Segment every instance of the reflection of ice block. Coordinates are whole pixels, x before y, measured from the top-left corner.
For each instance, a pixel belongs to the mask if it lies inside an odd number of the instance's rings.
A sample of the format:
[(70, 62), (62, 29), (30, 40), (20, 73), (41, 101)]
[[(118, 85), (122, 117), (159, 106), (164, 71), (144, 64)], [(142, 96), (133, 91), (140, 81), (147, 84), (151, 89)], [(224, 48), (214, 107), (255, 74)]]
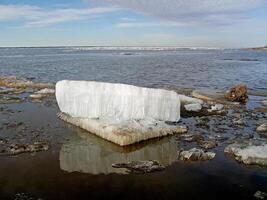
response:
[(118, 84), (83, 81), (63, 81), (59, 81), (56, 85), (56, 96), (60, 111), (68, 114), (73, 117), (90, 118), (110, 118), (120, 120), (144, 119), (151, 118), (156, 120), (177, 122), (180, 117), (180, 103), (179, 96), (176, 92), (160, 89), (155, 89), (132, 86), (133, 85)]
[(65, 171), (70, 172), (80, 172), (94, 174), (122, 173), (126, 173), (124, 169), (113, 168), (111, 164), (117, 163), (134, 161), (149, 160), (157, 160), (165, 166), (169, 165), (177, 160), (178, 142), (173, 138), (166, 138), (150, 143), (146, 145), (141, 145), (126, 147), (122, 148), (110, 143), (100, 140), (94, 136), (89, 134), (84, 133), (79, 131), (79, 133), (82, 138), (76, 137), (72, 138), (64, 144), (61, 148), (59, 157), (60, 163), (60, 168)]

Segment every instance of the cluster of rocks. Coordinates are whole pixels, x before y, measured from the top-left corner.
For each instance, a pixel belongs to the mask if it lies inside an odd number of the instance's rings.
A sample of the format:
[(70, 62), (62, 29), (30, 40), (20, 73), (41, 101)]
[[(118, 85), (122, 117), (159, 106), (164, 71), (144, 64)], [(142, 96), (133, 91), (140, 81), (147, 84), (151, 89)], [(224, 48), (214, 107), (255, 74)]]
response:
[(28, 99), (26, 98), (28, 97), (34, 101), (39, 101), (45, 97), (53, 96), (55, 92), (54, 85), (55, 84), (47, 83), (40, 83), (34, 82), (31, 80), (20, 78), (18, 78), (14, 76), (0, 76), (0, 104), (6, 104), (21, 103)]
[(0, 156), (12, 156), (24, 153), (33, 153), (41, 151), (47, 151), (50, 147), (50, 143), (44, 139), (41, 133), (44, 130), (38, 129), (33, 129), (29, 127), (23, 122), (19, 121), (20, 122), (15, 121), (11, 122), (6, 121), (0, 124), (0, 130), (5, 133), (5, 136), (1, 137), (0, 138)]
[[(206, 103), (197, 105), (196, 104), (186, 105), (184, 109), (188, 112), (198, 113), (198, 115), (194, 114), (196, 123), (195, 129), (201, 129), (210, 134), (214, 134), (218, 133), (218, 135), (213, 135), (218, 138), (218, 140), (223, 142), (232, 143), (225, 148), (224, 153), (233, 155), (236, 160), (245, 164), (249, 164), (266, 165), (267, 149), (267, 142), (265, 138), (267, 137), (267, 125), (264, 119), (267, 117), (267, 114), (261, 113), (265, 109), (257, 110), (248, 110), (243, 106), (239, 106), (239, 103), (243, 104), (247, 102), (248, 96), (247, 87), (242, 84), (234, 85), (229, 91), (224, 92), (214, 91), (193, 91), (192, 94), (194, 97), (203, 99)], [(199, 160), (211, 158), (212, 160), (214, 153), (204, 151), (210, 148), (214, 148), (218, 144), (215, 139), (209, 140), (205, 140), (203, 134), (187, 134), (179, 137), (188, 142), (196, 142), (199, 146), (205, 150), (194, 148), (187, 151), (181, 151), (179, 155), (181, 160)], [(250, 133), (241, 133), (242, 129), (247, 129), (251, 131)], [(262, 101), (263, 106), (267, 105), (266, 100)], [(253, 128), (257, 123), (258, 125), (253, 132)], [(258, 119), (262, 120), (259, 125)], [(208, 113), (215, 116), (214, 117), (207, 114)], [(260, 140), (256, 139), (261, 136)], [(217, 114), (222, 114), (221, 116)]]
[[(164, 170), (165, 168), (166, 167), (159, 163), (159, 161), (153, 160), (146, 160), (144, 161), (133, 161), (125, 163), (118, 163), (112, 164), (113, 169), (114, 168), (122, 168), (128, 170), (125, 172), (139, 174), (150, 173)], [(211, 160), (217, 155), (213, 152), (208, 152), (201, 149), (193, 148), (187, 151), (182, 150), (178, 152), (178, 159), (184, 161), (204, 161)]]
[[(263, 113), (251, 110), (247, 110), (244, 106), (239, 106), (239, 103), (246, 103), (248, 97), (246, 86), (241, 84), (233, 87), (225, 93), (219, 93), (219, 97), (217, 99), (217, 93), (213, 96), (207, 92), (208, 99), (204, 98), (205, 102), (182, 101), (182, 116), (191, 118), (190, 124), (195, 120), (195, 125), (187, 125), (195, 130), (195, 132), (191, 133), (180, 134), (175, 137), (189, 150), (180, 150), (178, 153), (178, 159), (184, 161), (205, 161), (215, 159), (216, 153), (208, 150), (215, 148), (217, 145), (224, 146), (225, 143), (224, 151), (226, 155), (232, 155), (235, 160), (244, 164), (267, 166), (267, 142), (265, 138), (267, 135), (267, 125), (264, 121), (267, 115)], [(152, 162), (144, 161), (140, 162), (133, 162), (120, 165), (113, 165), (130, 169), (134, 166), (144, 173), (148, 172), (152, 172), (155, 170), (146, 170), (141, 163), (142, 163), (153, 168)], [(251, 130), (248, 133), (244, 132), (245, 129)], [(258, 124), (260, 119), (264, 123)], [(186, 143), (189, 143), (190, 148), (187, 147)], [(193, 147), (196, 143), (199, 147)], [(155, 165), (156, 166), (160, 166), (159, 162)], [(197, 92), (196, 94), (201, 94), (201, 92)], [(256, 126), (254, 130), (252, 126)], [(161, 170), (165, 168), (160, 167)]]
[(2, 87), (13, 88), (22, 90), (28, 88), (34, 88), (38, 89), (49, 88), (54, 88), (54, 85), (49, 83), (36, 83), (30, 80), (16, 77), (17, 76), (0, 76), (0, 87)]

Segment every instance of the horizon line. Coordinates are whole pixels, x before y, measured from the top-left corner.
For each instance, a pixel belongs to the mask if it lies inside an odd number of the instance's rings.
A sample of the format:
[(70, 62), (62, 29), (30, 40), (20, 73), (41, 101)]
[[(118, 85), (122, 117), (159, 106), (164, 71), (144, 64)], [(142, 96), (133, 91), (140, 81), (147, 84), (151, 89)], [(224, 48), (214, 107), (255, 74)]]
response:
[(264, 45), (255, 47), (256, 46), (246, 47), (223, 47), (205, 46), (180, 46), (174, 45), (176, 46), (168, 45), (46, 45), (48, 46), (44, 45), (37, 46), (39, 45), (36, 45), (32, 46), (0, 46), (0, 48), (51, 48), (70, 47), (109, 47), (134, 47), (153, 48), (164, 48), (162, 47), (171, 48), (207, 48), (214, 49), (240, 49), (257, 48), (264, 47)]

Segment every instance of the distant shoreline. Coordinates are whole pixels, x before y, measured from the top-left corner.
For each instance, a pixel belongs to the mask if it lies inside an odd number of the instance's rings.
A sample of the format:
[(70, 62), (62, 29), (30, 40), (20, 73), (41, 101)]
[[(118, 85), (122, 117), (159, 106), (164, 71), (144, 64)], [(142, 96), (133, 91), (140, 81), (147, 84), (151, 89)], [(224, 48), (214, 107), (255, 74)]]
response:
[(229, 48), (209, 47), (193, 47), (173, 46), (93, 46), (95, 45), (89, 46), (73, 46), (69, 45), (71, 46), (5, 46), (0, 47), (0, 49), (49, 49), (66, 48), (78, 50), (107, 50), (130, 51), (160, 51), (187, 50), (250, 50), (267, 51), (267, 45), (261, 47), (257, 47)]
[(266, 45), (262, 47), (259, 47), (249, 48), (249, 50), (267, 50), (267, 45)]

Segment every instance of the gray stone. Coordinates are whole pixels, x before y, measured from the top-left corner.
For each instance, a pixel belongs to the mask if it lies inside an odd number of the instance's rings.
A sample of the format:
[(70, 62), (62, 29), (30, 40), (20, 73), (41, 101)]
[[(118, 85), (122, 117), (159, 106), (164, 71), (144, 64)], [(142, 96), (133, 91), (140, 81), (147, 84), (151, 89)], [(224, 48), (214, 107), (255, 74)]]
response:
[(165, 169), (166, 168), (157, 161), (155, 160), (149, 160), (147, 161), (135, 161), (124, 163), (122, 163), (112, 164), (112, 167), (117, 168), (124, 168), (128, 170), (132, 173), (149, 173), (157, 171), (161, 171)]
[(216, 154), (213, 152), (206, 152), (201, 149), (193, 148), (192, 149), (185, 151), (180, 151), (178, 154), (179, 159), (185, 161), (203, 161), (210, 160), (214, 158)]
[(257, 127), (256, 131), (260, 133), (266, 133), (267, 135), (267, 123), (265, 123)]

